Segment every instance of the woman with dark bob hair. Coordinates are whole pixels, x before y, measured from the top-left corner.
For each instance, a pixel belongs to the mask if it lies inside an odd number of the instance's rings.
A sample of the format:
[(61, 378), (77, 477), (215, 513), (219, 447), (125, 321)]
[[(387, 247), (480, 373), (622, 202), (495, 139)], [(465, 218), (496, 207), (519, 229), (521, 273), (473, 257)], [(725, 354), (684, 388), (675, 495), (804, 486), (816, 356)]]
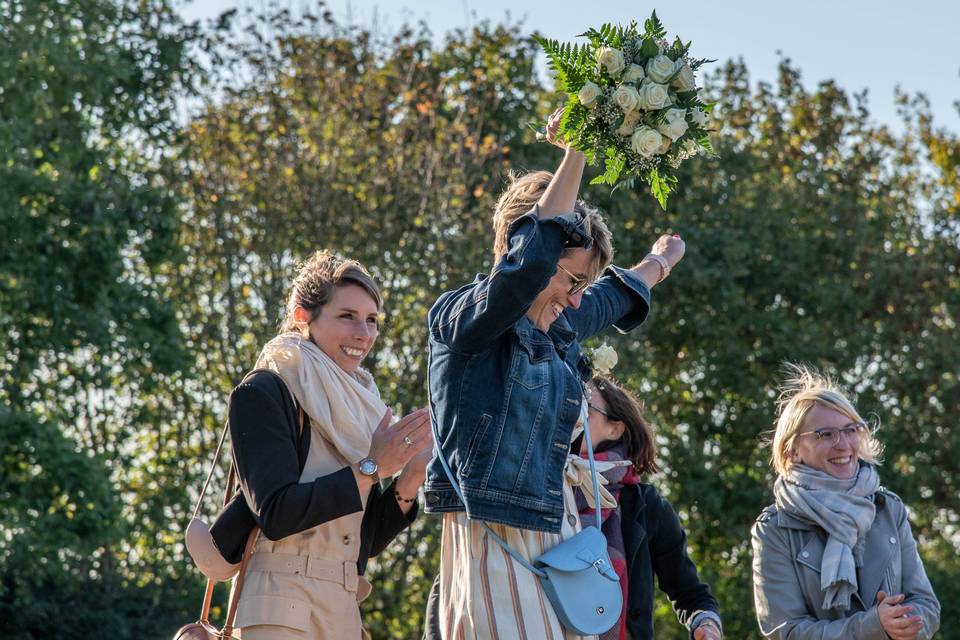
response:
[[(248, 567), (239, 602), (236, 623), (244, 640), (285, 639), (359, 640), (364, 636), (358, 604), (372, 588), (362, 576), (368, 558), (380, 552), (417, 515), (416, 495), (423, 480), (432, 445), (426, 409), (417, 410), (394, 423), (370, 374), (360, 366), (377, 341), (382, 303), (379, 290), (367, 271), (357, 262), (323, 251), (315, 253), (302, 267), (295, 279), (281, 333), (265, 345), (253, 370), (231, 394), (229, 412), (233, 452), (243, 495), (261, 531)], [(394, 482), (381, 491), (379, 480), (400, 473)], [(306, 427), (299, 433), (298, 413), (306, 414)]]
[(781, 640), (928, 640), (939, 628), (940, 606), (927, 577), (910, 526), (906, 507), (898, 496), (882, 487), (877, 469), (883, 448), (848, 397), (828, 378), (805, 366), (787, 365), (788, 377), (782, 389), (770, 458), (776, 474), (773, 490), (775, 502), (761, 513), (752, 529), (754, 597), (759, 627), (764, 637)]
[[(643, 475), (657, 471), (655, 439), (652, 428), (644, 416), (642, 402), (608, 376), (595, 376), (590, 383), (589, 406), (590, 433), (598, 464), (609, 468), (603, 473), (610, 502), (601, 509), (604, 533), (612, 563), (621, 580), (625, 604), (619, 625), (600, 636), (600, 640), (621, 640), (629, 635), (632, 640), (651, 640), (655, 637), (653, 623), (654, 576), (660, 589), (668, 596), (680, 622), (690, 631), (694, 640), (721, 640), (722, 634), (718, 605), (709, 587), (699, 579), (697, 568), (688, 555), (685, 532), (673, 507), (652, 485), (642, 482)], [(595, 513), (589, 488), (579, 487), (576, 494), (582, 522), (590, 522)], [(586, 442), (581, 442), (580, 455), (586, 456)]]

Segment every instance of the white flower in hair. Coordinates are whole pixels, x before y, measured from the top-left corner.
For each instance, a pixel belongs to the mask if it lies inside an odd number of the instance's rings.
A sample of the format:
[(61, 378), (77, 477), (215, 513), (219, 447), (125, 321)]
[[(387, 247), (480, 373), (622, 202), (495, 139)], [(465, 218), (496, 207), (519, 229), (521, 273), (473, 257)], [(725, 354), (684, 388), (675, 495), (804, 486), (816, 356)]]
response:
[(618, 362), (618, 355), (615, 349), (605, 342), (602, 345), (592, 350), (591, 355), (591, 359), (593, 370), (596, 375), (609, 375)]

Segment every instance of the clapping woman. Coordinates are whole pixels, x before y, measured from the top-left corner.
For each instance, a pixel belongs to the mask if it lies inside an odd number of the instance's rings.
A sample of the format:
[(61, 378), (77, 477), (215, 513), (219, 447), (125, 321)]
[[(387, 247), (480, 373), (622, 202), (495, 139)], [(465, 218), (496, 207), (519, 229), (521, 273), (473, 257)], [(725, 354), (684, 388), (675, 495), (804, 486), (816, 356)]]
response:
[(782, 640), (927, 640), (938, 630), (940, 609), (921, 561), (903, 502), (897, 495), (881, 487), (878, 466), (881, 446), (853, 404), (830, 380), (805, 367), (792, 366), (779, 403), (779, 412), (772, 444), (772, 463), (777, 475), (774, 485), (775, 503), (763, 511), (752, 529), (754, 596), (758, 620), (762, 636)]
[[(376, 283), (358, 262), (319, 251), (300, 270), (289, 299), (287, 318), (279, 335), (264, 346), (254, 371), (231, 393), (229, 415), (234, 457), (244, 496), (261, 531), (245, 577), (236, 622), (244, 640), (275, 639), (360, 640), (363, 635), (358, 603), (372, 588), (361, 576), (368, 558), (380, 552), (416, 515), (416, 495), (424, 476), (432, 445), (426, 410), (415, 411), (394, 424), (370, 374), (360, 366), (378, 336), (381, 299)], [(384, 491), (377, 480), (400, 473)], [(306, 416), (304, 432), (299, 432), (298, 415), (301, 408)]]

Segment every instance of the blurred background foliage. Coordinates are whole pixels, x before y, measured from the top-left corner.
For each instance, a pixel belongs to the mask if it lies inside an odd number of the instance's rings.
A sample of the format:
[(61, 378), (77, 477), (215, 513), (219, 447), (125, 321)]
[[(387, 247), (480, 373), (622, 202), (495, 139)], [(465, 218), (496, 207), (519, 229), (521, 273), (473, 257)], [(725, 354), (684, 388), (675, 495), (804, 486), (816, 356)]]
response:
[[(203, 582), (181, 548), (182, 534), (222, 425), (227, 395), (275, 331), (295, 263), (317, 248), (328, 247), (368, 264), (385, 291), (387, 323), (370, 362), (386, 402), (403, 412), (425, 403), (425, 313), (437, 295), (491, 268), (491, 210), (509, 170), (552, 168), (560, 158), (555, 148), (536, 142), (525, 124), (542, 121), (559, 99), (536, 71), (537, 48), (520, 23), (485, 24), (435, 37), (425, 25), (395, 25), (390, 33), (337, 23), (323, 5), (296, 14), (279, 7), (228, 13), (207, 25), (183, 25), (169, 0), (0, 0), (0, 352), (0, 637), (165, 638), (198, 613)], [(871, 120), (867, 100), (829, 82), (806, 89), (799, 70), (784, 58), (776, 84), (755, 83), (738, 59), (715, 64), (704, 89), (717, 104), (714, 144), (721, 158), (688, 161), (667, 213), (645, 194), (585, 186), (584, 197), (608, 212), (620, 263), (632, 264), (662, 231), (682, 232), (689, 252), (674, 276), (656, 289), (652, 317), (634, 334), (606, 336), (621, 354), (616, 376), (639, 391), (656, 426), (663, 471), (651, 479), (674, 503), (687, 526), (692, 553), (720, 601), (728, 638), (757, 638), (752, 608), (748, 528), (772, 496), (764, 435), (770, 428), (780, 363), (808, 361), (836, 374), (881, 422), (880, 437), (887, 447), (882, 481), (906, 500), (929, 574), (943, 606), (943, 638), (960, 638), (960, 474), (957, 318), (960, 312), (960, 136), (935, 125), (923, 95), (898, 95), (904, 127), (896, 131)], [(424, 516), (368, 569), (376, 591), (361, 605), (373, 638), (417, 638), (439, 551), (437, 520)], [(665, 599), (658, 602), (657, 637), (685, 638)]]

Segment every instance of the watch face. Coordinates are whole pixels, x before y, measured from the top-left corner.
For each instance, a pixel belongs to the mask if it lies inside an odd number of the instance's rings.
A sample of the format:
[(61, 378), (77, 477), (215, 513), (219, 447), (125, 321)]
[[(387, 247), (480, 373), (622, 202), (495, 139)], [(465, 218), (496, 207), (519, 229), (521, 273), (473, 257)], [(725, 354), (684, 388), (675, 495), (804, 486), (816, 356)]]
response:
[(367, 458), (360, 461), (360, 472), (365, 475), (371, 476), (375, 474), (378, 469), (378, 465), (373, 459)]

